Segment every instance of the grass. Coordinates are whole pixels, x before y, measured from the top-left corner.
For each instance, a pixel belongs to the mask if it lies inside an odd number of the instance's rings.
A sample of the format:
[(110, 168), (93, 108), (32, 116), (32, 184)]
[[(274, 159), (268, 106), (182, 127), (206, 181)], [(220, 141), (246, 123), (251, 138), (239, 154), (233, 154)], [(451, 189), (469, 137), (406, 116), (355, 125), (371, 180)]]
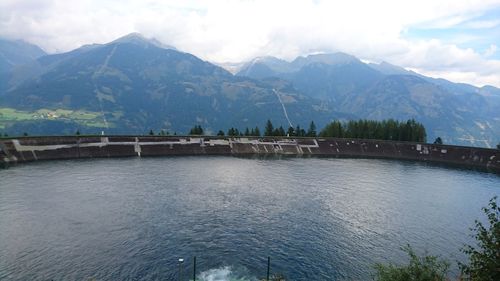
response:
[[(4, 129), (7, 125), (18, 122), (27, 121), (50, 120), (63, 120), (73, 121), (81, 125), (89, 127), (105, 127), (101, 112), (96, 112), (81, 110), (55, 109), (39, 109), (35, 111), (26, 111), (9, 108), (0, 108), (0, 129)], [(123, 114), (116, 112), (112, 112), (113, 116), (122, 116)]]

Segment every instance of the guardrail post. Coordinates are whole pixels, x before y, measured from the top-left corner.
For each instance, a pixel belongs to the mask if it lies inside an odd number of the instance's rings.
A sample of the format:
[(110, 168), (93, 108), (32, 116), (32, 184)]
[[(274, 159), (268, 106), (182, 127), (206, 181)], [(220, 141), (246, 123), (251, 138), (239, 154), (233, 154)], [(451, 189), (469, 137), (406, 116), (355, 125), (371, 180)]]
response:
[(193, 265), (193, 281), (196, 281), (196, 256), (194, 256)]
[(269, 281), (270, 275), (270, 258), (268, 255), (267, 268), (267, 276), (266, 280)]

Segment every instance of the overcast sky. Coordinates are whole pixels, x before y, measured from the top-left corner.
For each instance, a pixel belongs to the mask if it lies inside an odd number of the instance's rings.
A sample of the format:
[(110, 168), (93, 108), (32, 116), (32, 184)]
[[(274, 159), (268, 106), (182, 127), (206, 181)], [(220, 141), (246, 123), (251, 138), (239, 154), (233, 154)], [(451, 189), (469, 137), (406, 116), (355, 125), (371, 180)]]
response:
[(88, 43), (105, 43), (131, 32), (139, 32), (148, 37), (154, 37), (166, 44), (213, 62), (240, 62), (259, 56), (269, 55), (291, 60), (298, 56), (312, 53), (341, 51), (352, 54), (364, 60), (377, 62), (385, 61), (429, 75), (480, 86), (488, 84), (500, 87), (500, 0), (417, 0), (413, 1), (395, 0), (360, 1), (356, 0), (331, 1), (311, 0), (222, 0), (218, 1), (156, 0), (0, 0), (0, 37), (11, 39), (22, 39), (40, 46), (50, 53), (68, 51)]

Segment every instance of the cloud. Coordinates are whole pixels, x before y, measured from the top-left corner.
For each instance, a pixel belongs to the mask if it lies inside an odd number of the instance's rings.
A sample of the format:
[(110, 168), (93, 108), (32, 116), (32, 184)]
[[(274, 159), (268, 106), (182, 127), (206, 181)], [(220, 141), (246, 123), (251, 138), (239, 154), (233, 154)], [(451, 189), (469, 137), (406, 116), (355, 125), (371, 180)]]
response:
[[(256, 56), (271, 55), (290, 60), (297, 56), (315, 52), (343, 51), (367, 60), (378, 61), (386, 60), (404, 67), (409, 67), (429, 73), (440, 73), (446, 78), (460, 78), (462, 82), (468, 82), (480, 85), (487, 82), (500, 86), (500, 79), (491, 78), (491, 73), (500, 73), (497, 62), (475, 50), (461, 48), (449, 42), (434, 39), (418, 40), (404, 37), (406, 29), (414, 27), (445, 28), (465, 24), (479, 28), (475, 33), (463, 36), (476, 36), (481, 27), (494, 24), (474, 20), (483, 13), (500, 8), (500, 0), (457, 0), (453, 1), (423, 0), (414, 2), (394, 0), (366, 1), (254, 0), (175, 1), (171, 0), (147, 0), (143, 1), (123, 0), (87, 0), (77, 1), (55, 0), (2, 0), (0, 4), (0, 36), (16, 39), (23, 39), (36, 44), (50, 52), (67, 51), (88, 43), (105, 43), (131, 32), (139, 32), (207, 60), (219, 62), (248, 60)], [(456, 73), (471, 73), (475, 75), (458, 75)]]

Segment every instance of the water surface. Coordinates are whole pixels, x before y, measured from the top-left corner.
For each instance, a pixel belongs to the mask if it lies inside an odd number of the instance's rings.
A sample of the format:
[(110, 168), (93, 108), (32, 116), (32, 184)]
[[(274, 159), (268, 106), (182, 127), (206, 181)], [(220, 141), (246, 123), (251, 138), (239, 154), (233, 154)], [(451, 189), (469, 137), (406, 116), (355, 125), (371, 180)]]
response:
[(500, 177), (494, 174), (445, 168), (418, 163), (382, 160), (344, 159), (247, 159), (227, 157), (176, 157), (172, 158), (77, 160), (34, 163), (0, 171), (0, 280), (172, 280), (178, 280), (178, 258), (184, 258), (183, 271), (184, 281), (192, 275), (192, 257), (197, 256), (198, 277), (207, 280), (224, 280), (230, 278), (253, 280), (266, 276), (267, 255), (272, 257), (272, 272), (281, 272), (291, 280), (369, 280), (376, 262), (402, 262), (407, 257), (399, 248), (409, 242), (420, 254), (425, 250), (432, 254), (438, 254), (452, 261), (465, 259), (459, 250), (463, 244), (472, 242), (469, 229), (475, 220), (482, 217), (481, 209), (492, 196), (500, 193)]

